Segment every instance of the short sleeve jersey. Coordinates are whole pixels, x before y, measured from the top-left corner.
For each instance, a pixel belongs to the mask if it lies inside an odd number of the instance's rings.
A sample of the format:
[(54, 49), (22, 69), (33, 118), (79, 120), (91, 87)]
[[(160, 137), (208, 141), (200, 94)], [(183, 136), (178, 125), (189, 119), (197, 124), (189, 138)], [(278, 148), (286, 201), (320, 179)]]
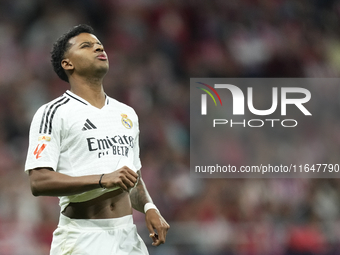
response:
[[(29, 137), (29, 147), (25, 167), (25, 171), (41, 167), (44, 168), (51, 168), (57, 172), (71, 176), (80, 176), (109, 173), (114, 171), (125, 165), (135, 171), (139, 170), (141, 166), (139, 155), (139, 133), (138, 118), (134, 110), (130, 107), (112, 98), (106, 96), (105, 105), (100, 109), (95, 107), (80, 97), (70, 91), (66, 91), (62, 96), (39, 108), (32, 120)], [(98, 188), (90, 191), (75, 195), (59, 197), (60, 201), (61, 211), (71, 202), (79, 202), (86, 201), (99, 196), (104, 193), (111, 190)]]

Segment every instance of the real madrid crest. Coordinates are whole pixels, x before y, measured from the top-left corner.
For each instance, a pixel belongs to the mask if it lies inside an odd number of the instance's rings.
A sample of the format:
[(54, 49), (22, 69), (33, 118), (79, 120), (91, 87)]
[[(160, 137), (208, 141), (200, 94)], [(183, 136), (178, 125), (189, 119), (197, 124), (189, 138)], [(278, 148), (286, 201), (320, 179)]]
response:
[(121, 121), (124, 127), (129, 128), (127, 129), (131, 129), (133, 125), (131, 120), (127, 118), (127, 115), (125, 114), (121, 114), (122, 118)]

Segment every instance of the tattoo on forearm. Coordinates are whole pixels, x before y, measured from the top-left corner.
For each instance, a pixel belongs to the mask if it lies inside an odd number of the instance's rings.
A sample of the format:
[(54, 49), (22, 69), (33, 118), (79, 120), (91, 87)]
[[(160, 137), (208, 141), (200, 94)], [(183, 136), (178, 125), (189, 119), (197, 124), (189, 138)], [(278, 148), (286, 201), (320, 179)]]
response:
[(141, 212), (144, 212), (144, 205), (149, 202), (152, 202), (152, 200), (141, 177), (140, 177), (138, 182), (135, 188), (133, 188), (130, 192), (130, 198), (132, 206), (135, 210), (137, 210)]

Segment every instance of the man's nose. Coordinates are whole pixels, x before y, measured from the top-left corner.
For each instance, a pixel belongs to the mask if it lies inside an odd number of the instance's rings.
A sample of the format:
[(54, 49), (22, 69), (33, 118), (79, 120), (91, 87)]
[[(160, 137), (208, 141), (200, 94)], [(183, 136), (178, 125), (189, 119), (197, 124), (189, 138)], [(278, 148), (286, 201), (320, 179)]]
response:
[(95, 51), (101, 51), (99, 52), (104, 51), (104, 49), (102, 45), (96, 44), (95, 47)]

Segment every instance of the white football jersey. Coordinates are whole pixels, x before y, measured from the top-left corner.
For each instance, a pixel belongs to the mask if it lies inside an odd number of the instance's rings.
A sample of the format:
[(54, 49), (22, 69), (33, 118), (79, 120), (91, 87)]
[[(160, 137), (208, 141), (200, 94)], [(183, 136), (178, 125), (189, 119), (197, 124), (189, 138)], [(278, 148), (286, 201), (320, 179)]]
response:
[[(46, 168), (52, 168), (54, 171), (71, 176), (80, 176), (109, 173), (114, 171), (125, 165), (137, 172), (141, 168), (141, 164), (139, 156), (139, 133), (138, 118), (134, 110), (130, 107), (114, 99), (107, 96), (104, 107), (100, 109), (93, 106), (85, 100), (70, 91), (66, 91), (62, 96), (39, 108), (32, 121), (30, 129), (28, 153), (25, 166), (25, 171), (39, 167)], [(79, 202), (86, 201), (99, 196), (104, 193), (112, 190), (98, 188), (90, 191), (75, 195), (59, 197), (60, 201), (61, 211), (71, 202)]]

